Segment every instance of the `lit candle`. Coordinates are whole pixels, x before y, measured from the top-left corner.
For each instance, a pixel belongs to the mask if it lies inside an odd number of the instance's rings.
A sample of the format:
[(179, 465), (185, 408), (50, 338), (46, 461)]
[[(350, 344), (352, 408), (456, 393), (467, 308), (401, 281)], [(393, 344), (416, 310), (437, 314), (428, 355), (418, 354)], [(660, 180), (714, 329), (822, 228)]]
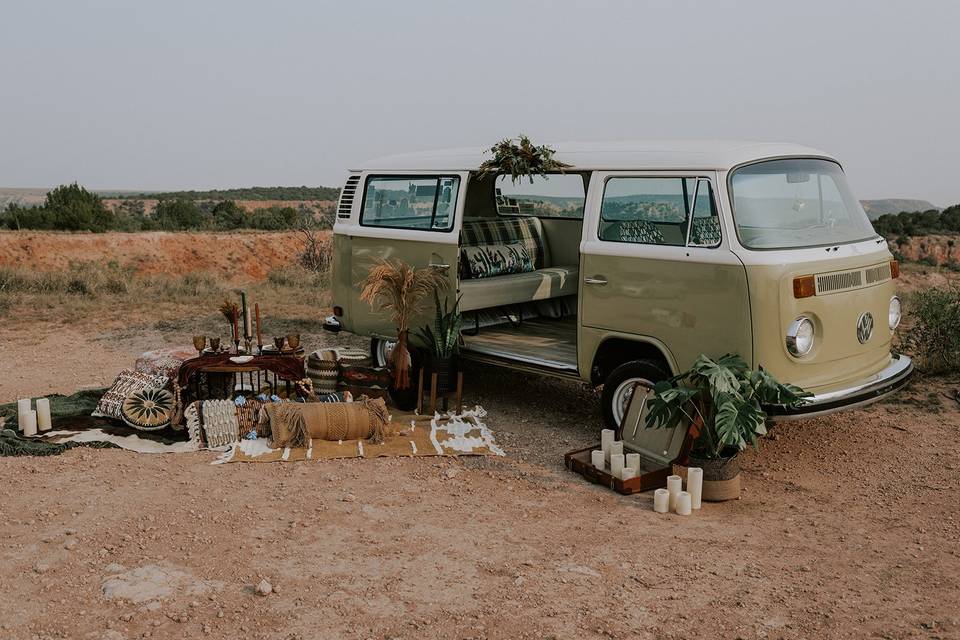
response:
[(654, 493), (654, 511), (658, 513), (668, 513), (669, 509), (670, 495), (669, 490), (661, 488), (656, 490)]
[(701, 509), (702, 494), (703, 472), (702, 468), (696, 467), (688, 467), (687, 484), (687, 490), (691, 495), (691, 503), (692, 509)]
[(605, 459), (603, 450), (593, 450), (591, 453), (591, 460), (594, 467), (598, 469), (603, 470), (605, 465)]
[(601, 448), (604, 455), (605, 461), (609, 462), (610, 454), (610, 447), (615, 438), (615, 431), (610, 429), (603, 429), (601, 432)]
[(676, 503), (676, 514), (685, 516), (691, 514), (691, 493), (684, 491), (682, 491), (677, 494)]
[(628, 466), (624, 466), (621, 472), (621, 479), (624, 481), (630, 480), (636, 476), (635, 470)]
[(18, 399), (17, 401), (18, 423), (22, 422), (24, 415), (31, 410), (32, 406), (32, 399), (28, 398)]
[(624, 455), (621, 453), (612, 453), (610, 457), (611, 475), (617, 478), (620, 478), (624, 467)]
[(35, 410), (31, 410), (19, 417), (19, 425), (24, 436), (35, 436), (37, 432), (37, 413)]
[(36, 400), (37, 425), (39, 431), (47, 431), (51, 429), (52, 424), (51, 424), (50, 401), (46, 398), (40, 398)]
[(636, 453), (627, 453), (625, 457), (625, 466), (630, 468), (634, 471), (634, 475), (640, 475), (640, 454)]
[(677, 496), (682, 490), (682, 478), (677, 475), (672, 475), (667, 477), (667, 489), (670, 495), (669, 506), (670, 510), (674, 510), (676, 507), (676, 500)]

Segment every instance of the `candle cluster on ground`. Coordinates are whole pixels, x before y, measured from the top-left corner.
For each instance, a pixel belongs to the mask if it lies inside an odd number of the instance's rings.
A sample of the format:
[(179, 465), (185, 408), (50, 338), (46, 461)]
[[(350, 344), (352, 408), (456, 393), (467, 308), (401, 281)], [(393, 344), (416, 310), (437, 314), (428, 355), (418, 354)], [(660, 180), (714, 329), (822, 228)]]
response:
[(656, 489), (654, 496), (654, 511), (660, 513), (668, 513), (672, 511), (680, 515), (690, 515), (692, 510), (701, 508), (703, 472), (700, 467), (691, 467), (687, 469), (686, 491), (683, 490), (683, 478), (678, 475), (671, 475), (667, 477), (667, 487), (663, 489)]
[(610, 429), (603, 429), (601, 433), (601, 449), (591, 451), (591, 461), (594, 467), (601, 470), (608, 470), (616, 479), (627, 480), (640, 475), (640, 455), (635, 453), (624, 454), (624, 442), (615, 440), (615, 431)]
[(24, 436), (35, 436), (38, 431), (47, 431), (51, 429), (51, 416), (49, 399), (45, 398), (37, 399), (35, 410), (33, 407), (33, 401), (29, 398), (25, 398), (17, 400), (18, 420), (18, 424), (20, 429)]

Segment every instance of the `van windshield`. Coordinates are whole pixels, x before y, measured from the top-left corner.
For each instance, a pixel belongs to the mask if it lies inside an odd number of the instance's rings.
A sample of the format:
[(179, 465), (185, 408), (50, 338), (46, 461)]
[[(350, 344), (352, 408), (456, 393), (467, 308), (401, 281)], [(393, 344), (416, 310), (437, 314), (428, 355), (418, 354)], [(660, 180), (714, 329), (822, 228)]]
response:
[(766, 161), (745, 166), (733, 172), (730, 181), (733, 210), (738, 236), (743, 246), (754, 249), (776, 249), (809, 247), (856, 242), (873, 238), (877, 235), (860, 204), (852, 194), (840, 166), (832, 161), (816, 159), (786, 159)]

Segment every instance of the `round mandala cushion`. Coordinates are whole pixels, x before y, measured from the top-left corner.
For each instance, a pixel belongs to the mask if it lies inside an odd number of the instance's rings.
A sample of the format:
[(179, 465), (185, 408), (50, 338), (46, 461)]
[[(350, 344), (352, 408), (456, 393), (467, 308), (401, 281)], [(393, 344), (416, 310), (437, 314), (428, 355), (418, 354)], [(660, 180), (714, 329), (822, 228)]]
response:
[(160, 430), (170, 425), (174, 404), (174, 396), (169, 392), (163, 389), (151, 388), (132, 392), (124, 401), (121, 408), (121, 416), (125, 423), (134, 428), (146, 431)]

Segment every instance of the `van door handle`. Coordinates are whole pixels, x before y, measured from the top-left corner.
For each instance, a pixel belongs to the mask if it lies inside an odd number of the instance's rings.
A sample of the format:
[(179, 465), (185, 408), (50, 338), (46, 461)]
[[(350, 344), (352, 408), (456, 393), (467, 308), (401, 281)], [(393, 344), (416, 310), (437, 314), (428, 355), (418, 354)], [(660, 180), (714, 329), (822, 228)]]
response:
[(444, 270), (449, 269), (451, 265), (449, 264), (440, 264), (432, 263), (432, 262), (427, 265), (432, 268)]
[(605, 285), (608, 283), (607, 279), (601, 276), (595, 276), (591, 277), (586, 277), (584, 280), (585, 284)]

